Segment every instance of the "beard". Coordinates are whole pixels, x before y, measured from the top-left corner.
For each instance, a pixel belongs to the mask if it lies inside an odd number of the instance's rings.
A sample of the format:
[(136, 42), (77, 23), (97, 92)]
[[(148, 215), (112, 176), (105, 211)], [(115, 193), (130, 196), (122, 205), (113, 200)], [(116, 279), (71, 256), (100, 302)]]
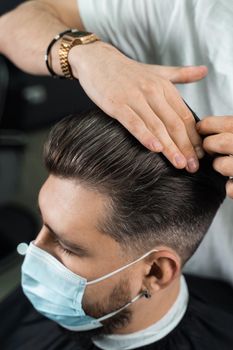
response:
[[(71, 331), (59, 326), (62, 331), (69, 339), (74, 341), (88, 350), (88, 343), (90, 347), (92, 343), (91, 339), (97, 336), (111, 334), (115, 333), (116, 331), (125, 327), (129, 324), (132, 318), (132, 311), (125, 309), (117, 314), (106, 320), (102, 321), (103, 327), (88, 331)], [(96, 319), (106, 315), (119, 309), (131, 301), (132, 297), (131, 297), (129, 281), (127, 280), (121, 280), (118, 285), (114, 287), (110, 295), (107, 300), (106, 298), (100, 302), (95, 303), (91, 303), (86, 300), (83, 301), (83, 308), (86, 314)]]

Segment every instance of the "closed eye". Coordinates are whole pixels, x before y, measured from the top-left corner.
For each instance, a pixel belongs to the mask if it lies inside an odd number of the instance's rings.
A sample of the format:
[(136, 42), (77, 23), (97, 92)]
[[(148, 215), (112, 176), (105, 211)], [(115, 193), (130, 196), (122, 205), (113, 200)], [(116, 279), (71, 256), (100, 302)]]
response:
[(71, 251), (65, 248), (60, 244), (59, 240), (54, 237), (53, 236), (52, 242), (53, 240), (54, 245), (58, 247), (61, 252), (64, 253), (69, 256), (72, 255), (73, 255), (75, 254)]

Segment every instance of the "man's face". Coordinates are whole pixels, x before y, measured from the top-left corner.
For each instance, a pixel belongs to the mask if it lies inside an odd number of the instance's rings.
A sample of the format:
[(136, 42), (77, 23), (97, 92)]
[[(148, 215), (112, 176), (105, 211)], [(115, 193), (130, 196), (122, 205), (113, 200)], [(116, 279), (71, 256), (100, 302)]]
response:
[[(35, 244), (41, 248), (47, 251), (63, 263), (68, 269), (90, 281), (107, 274), (119, 268), (132, 261), (134, 258), (126, 254), (118, 243), (109, 235), (102, 233), (98, 230), (99, 223), (103, 221), (108, 209), (108, 199), (99, 193), (88, 189), (81, 184), (74, 181), (57, 177), (51, 175), (44, 184), (39, 195), (39, 205), (43, 222), (43, 226), (36, 239)], [(116, 310), (126, 304), (136, 295), (141, 292), (142, 284), (142, 272), (140, 269), (140, 263), (107, 279), (92, 285), (87, 286), (83, 300), (83, 307), (85, 312), (90, 316), (97, 318)], [(105, 332), (112, 332), (116, 326), (118, 327), (129, 323), (131, 318), (131, 312), (127, 309), (105, 322)]]

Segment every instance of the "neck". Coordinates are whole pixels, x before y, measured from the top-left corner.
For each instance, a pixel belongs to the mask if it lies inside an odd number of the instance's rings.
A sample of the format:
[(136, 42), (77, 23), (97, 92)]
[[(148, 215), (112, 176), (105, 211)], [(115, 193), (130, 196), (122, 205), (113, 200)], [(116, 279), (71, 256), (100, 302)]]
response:
[(130, 324), (123, 328), (117, 330), (116, 334), (127, 334), (137, 332), (146, 328), (154, 324), (160, 320), (164, 316), (165, 316), (175, 302), (179, 294), (180, 286), (180, 276), (167, 287), (157, 292), (149, 299), (142, 298), (142, 299), (136, 302), (136, 305), (132, 306), (133, 315)]

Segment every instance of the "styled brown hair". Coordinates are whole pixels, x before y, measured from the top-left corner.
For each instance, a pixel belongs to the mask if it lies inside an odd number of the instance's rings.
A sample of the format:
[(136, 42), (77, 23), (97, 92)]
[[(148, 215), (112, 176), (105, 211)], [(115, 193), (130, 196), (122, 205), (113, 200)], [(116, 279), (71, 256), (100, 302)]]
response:
[(225, 188), (226, 178), (213, 170), (211, 157), (207, 155), (200, 161), (200, 168), (196, 173), (191, 174), (184, 170), (177, 170), (160, 154), (153, 153), (141, 145), (123, 126), (97, 108), (83, 114), (70, 116), (64, 119), (54, 126), (45, 145), (44, 157), (46, 166), (50, 174), (64, 178), (73, 179), (106, 195), (109, 200), (109, 209), (104, 220), (101, 225), (101, 231), (110, 235), (125, 247), (129, 247), (138, 252), (144, 252), (160, 244), (169, 246), (179, 253), (184, 263), (193, 254), (204, 236), (225, 196)]

